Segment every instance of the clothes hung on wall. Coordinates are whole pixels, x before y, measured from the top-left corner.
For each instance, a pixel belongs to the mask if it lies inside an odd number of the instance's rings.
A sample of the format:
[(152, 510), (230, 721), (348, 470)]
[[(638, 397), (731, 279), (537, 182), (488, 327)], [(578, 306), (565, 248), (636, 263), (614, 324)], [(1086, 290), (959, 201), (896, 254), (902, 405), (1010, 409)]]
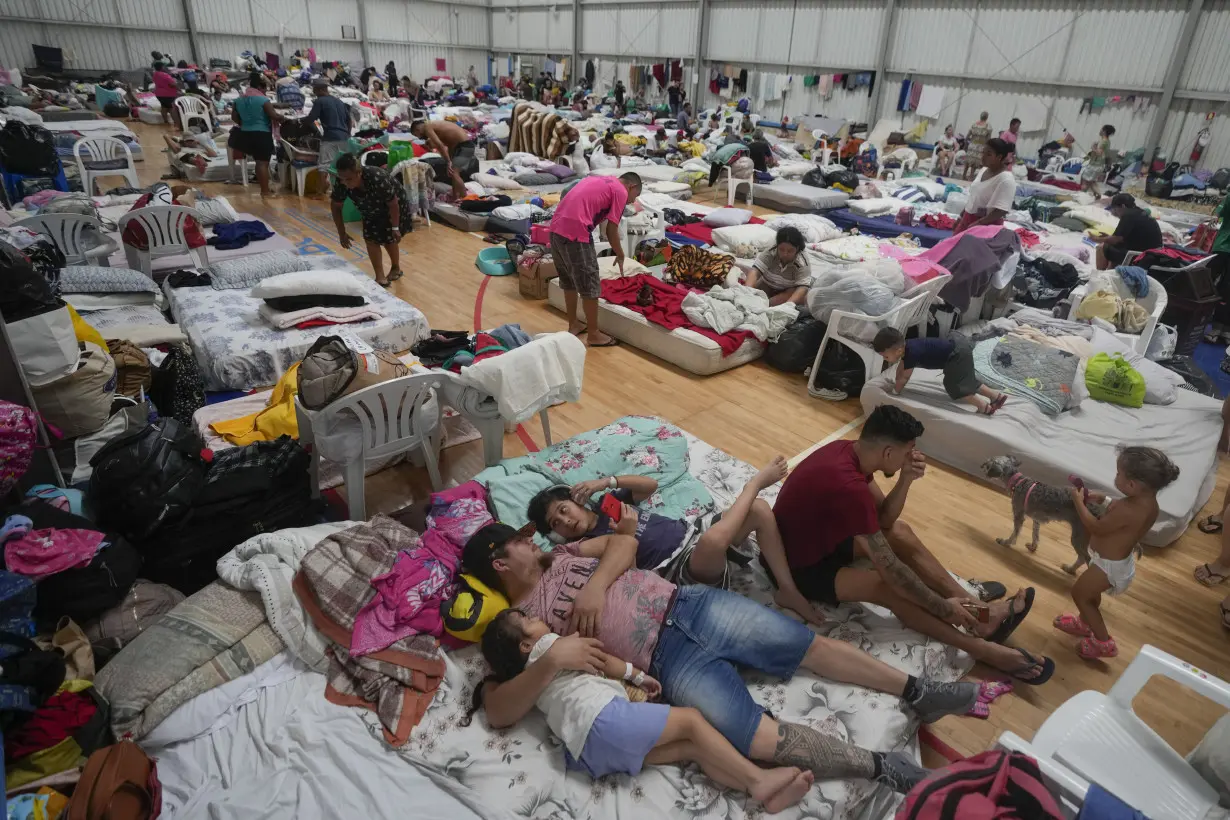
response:
[(681, 60), (672, 60), (670, 63), (670, 79), (673, 81), (679, 81), (683, 84), (684, 78), (682, 64)]

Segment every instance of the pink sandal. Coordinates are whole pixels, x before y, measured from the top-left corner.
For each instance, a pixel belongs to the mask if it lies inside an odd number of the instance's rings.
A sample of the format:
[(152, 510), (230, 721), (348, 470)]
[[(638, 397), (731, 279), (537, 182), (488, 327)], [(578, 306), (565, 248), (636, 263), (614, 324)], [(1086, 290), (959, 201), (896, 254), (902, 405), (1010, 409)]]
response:
[(1094, 637), (1090, 636), (1082, 639), (1077, 646), (1078, 655), (1084, 659), (1089, 660), (1114, 657), (1118, 654), (1117, 645), (1112, 637), (1105, 641), (1100, 641)]
[(1069, 635), (1080, 637), (1087, 637), (1092, 635), (1092, 631), (1083, 621), (1078, 615), (1064, 613), (1060, 615), (1056, 616), (1053, 622), (1053, 627)]

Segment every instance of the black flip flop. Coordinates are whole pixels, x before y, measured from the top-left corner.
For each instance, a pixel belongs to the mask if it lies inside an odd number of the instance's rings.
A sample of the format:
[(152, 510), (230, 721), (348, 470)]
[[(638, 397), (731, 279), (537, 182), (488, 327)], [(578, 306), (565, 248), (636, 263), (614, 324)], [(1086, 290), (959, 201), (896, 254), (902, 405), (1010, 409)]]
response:
[(586, 343), (588, 348), (605, 348), (618, 346), (620, 343), (618, 339), (612, 338), (607, 342), (599, 344)]
[(1041, 656), (1040, 660), (1022, 648), (1014, 648), (1024, 658), (1027, 663), (1016, 671), (1022, 672), (1039, 665), (1043, 666), (1042, 673), (1032, 678), (1022, 677), (1014, 672), (1007, 673), (1015, 680), (1034, 686), (1045, 684), (1053, 676), (1055, 669), (1054, 661), (1046, 656)]
[(390, 272), (388, 278), (390, 282), (395, 281), (402, 278), (404, 274), (399, 268), (395, 271)]
[(991, 581), (981, 581), (969, 579), (968, 583), (974, 587), (978, 592), (978, 596), (981, 601), (985, 603), (993, 602), (1001, 599), (1005, 597), (1007, 592), (1005, 585), (999, 582)]
[(1019, 612), (1015, 610), (1016, 602), (1015, 597), (1008, 601), (1009, 614), (987, 640), (994, 643), (1002, 643), (1007, 640), (1028, 615), (1034, 602), (1035, 594), (1034, 588), (1030, 587), (1026, 589), (1024, 608)]
[(1198, 522), (1197, 527), (1202, 533), (1211, 534), (1222, 533), (1225, 524), (1221, 521), (1213, 521), (1214, 516), (1210, 515)]
[(392, 283), (391, 281), (381, 282), (377, 279), (376, 282), (380, 287), (387, 289), (390, 288)]

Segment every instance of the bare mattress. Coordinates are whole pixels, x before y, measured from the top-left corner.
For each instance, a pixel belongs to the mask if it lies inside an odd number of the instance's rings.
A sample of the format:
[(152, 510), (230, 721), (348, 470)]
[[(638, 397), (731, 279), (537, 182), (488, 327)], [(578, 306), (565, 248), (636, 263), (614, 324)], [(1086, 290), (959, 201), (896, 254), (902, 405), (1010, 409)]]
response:
[(825, 211), (845, 207), (850, 197), (841, 191), (806, 185), (801, 182), (779, 179), (767, 184), (755, 184), (753, 197), (756, 203), (768, 206), (784, 212), (804, 212)]
[[(711, 375), (754, 361), (763, 355), (767, 346), (751, 337), (728, 356), (723, 356), (720, 346), (711, 339), (686, 328), (667, 329), (651, 322), (641, 315), (622, 306), (609, 304), (604, 300), (599, 300), (599, 329), (623, 342), (660, 358), (696, 375)], [(562, 312), (565, 308), (563, 291), (556, 279), (551, 279), (548, 286), (548, 302)], [(578, 317), (581, 309), (578, 303)]]
[(1168, 405), (1146, 404), (1138, 410), (1087, 398), (1076, 408), (1053, 416), (1045, 415), (1035, 403), (1016, 397), (992, 417), (977, 416), (971, 408), (951, 402), (943, 388), (941, 372), (916, 370), (902, 395), (892, 393), (890, 372), (866, 383), (859, 400), (867, 413), (880, 404), (892, 404), (915, 415), (927, 428), (918, 445), (926, 455), (981, 478), (980, 465), (988, 458), (1010, 454), (1020, 459), (1024, 475), (1052, 484), (1066, 485), (1070, 474), (1080, 475), (1091, 490), (1115, 495), (1116, 449), (1124, 443), (1155, 447), (1166, 453), (1181, 470), (1179, 478), (1159, 494), (1160, 515), (1143, 543), (1163, 547), (1177, 540), (1210, 497), (1218, 476), (1216, 446), (1222, 427), (1221, 402), (1180, 388), (1176, 402)]

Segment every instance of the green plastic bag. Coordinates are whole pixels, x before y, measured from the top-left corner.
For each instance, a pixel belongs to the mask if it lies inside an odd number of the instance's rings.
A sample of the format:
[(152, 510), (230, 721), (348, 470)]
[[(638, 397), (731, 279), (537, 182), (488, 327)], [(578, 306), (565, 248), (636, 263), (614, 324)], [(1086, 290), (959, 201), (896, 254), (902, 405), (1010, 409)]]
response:
[(343, 202), (343, 219), (344, 223), (355, 223), (362, 222), (362, 216), (357, 206), (351, 198), (347, 197)]
[(402, 161), (414, 158), (413, 143), (405, 141), (390, 142), (388, 154), (388, 169), (392, 169)]
[(1090, 396), (1094, 399), (1136, 408), (1143, 406), (1146, 389), (1144, 377), (1119, 354), (1112, 356), (1105, 353), (1099, 353), (1089, 359), (1086, 369), (1085, 382)]

